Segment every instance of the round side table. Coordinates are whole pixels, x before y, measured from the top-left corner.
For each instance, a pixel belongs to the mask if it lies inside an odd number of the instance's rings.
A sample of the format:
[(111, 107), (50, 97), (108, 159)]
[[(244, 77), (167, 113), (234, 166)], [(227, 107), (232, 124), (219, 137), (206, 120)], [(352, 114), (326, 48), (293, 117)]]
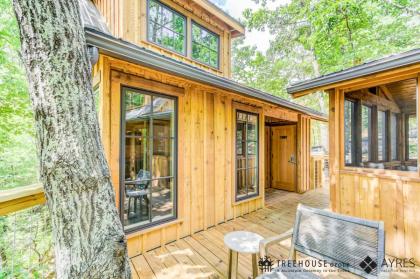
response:
[(235, 231), (229, 233), (224, 236), (224, 241), (225, 245), (229, 248), (229, 263), (228, 278), (231, 279), (231, 278), (236, 279), (238, 271), (238, 253), (243, 253), (252, 254), (252, 262), (253, 278), (256, 278), (258, 276), (257, 255), (259, 252), (259, 243), (263, 238), (263, 237), (255, 233), (244, 231)]

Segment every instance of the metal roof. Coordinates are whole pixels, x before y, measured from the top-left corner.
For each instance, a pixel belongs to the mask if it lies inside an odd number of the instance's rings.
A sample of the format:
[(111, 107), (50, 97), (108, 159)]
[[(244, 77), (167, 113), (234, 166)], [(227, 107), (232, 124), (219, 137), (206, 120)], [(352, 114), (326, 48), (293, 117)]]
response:
[(95, 29), (107, 34), (111, 34), (104, 19), (92, 1), (88, 0), (79, 0), (80, 14), (83, 26), (88, 27), (92, 29)]
[(372, 61), (340, 71), (329, 74), (312, 79), (296, 83), (287, 88), (287, 93), (292, 94), (325, 86), (335, 83), (349, 80), (381, 72), (415, 64), (420, 62), (420, 48), (393, 55), (380, 59)]
[(85, 31), (86, 40), (87, 44), (99, 48), (101, 53), (115, 57), (120, 59), (149, 67), (161, 71), (213, 86), (219, 88), (246, 96), (251, 97), (300, 112), (304, 113), (320, 120), (326, 121), (328, 116), (317, 111), (295, 103), (250, 87), (242, 85), (230, 79), (218, 76), (188, 64), (175, 60), (139, 46), (104, 33), (87, 27)]

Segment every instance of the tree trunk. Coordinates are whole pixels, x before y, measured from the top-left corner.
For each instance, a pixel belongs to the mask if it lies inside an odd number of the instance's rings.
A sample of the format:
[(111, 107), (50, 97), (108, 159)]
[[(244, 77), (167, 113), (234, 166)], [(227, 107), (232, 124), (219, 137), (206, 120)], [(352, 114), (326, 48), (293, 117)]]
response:
[(130, 278), (125, 236), (115, 203), (115, 198), (110, 176), (101, 141), (91, 82), (91, 71), (86, 48), (84, 33), (80, 17), (78, 0), (59, 1), (55, 0), (14, 0), (14, 7), (20, 30), (22, 58), (27, 74), (31, 99), (36, 123), (36, 129), (40, 155), (40, 174), (44, 187), (51, 219), (55, 249), (56, 272), (58, 278)]

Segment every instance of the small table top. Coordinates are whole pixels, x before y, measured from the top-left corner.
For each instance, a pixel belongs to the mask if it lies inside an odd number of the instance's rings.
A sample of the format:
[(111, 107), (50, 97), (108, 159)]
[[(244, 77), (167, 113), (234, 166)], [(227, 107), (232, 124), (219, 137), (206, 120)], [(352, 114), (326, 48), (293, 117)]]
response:
[(249, 253), (254, 254), (259, 252), (259, 243), (263, 238), (263, 237), (255, 233), (250, 232), (246, 231), (236, 231), (228, 233), (224, 237), (224, 242), (227, 247), (232, 250), (237, 252), (244, 253)]

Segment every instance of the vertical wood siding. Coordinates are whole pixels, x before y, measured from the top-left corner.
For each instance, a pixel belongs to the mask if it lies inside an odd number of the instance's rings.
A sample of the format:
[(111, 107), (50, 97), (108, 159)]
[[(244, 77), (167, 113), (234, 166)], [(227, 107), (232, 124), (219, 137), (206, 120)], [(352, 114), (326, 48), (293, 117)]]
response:
[[(103, 17), (108, 26), (109, 30), (113, 36), (117, 37), (167, 56), (210, 72), (217, 75), (227, 77), (231, 77), (231, 33), (229, 26), (199, 6), (190, 1), (182, 0), (158, 0), (173, 9), (186, 16), (189, 22), (193, 20), (206, 28), (219, 35), (220, 47), (219, 61), (220, 67), (216, 69), (195, 61), (187, 57), (158, 46), (158, 45), (148, 42), (147, 37), (147, 0), (94, 0), (95, 5)], [(187, 34), (187, 40), (190, 52), (191, 50), (191, 44), (189, 43), (191, 36), (191, 31), (188, 27)]]
[(337, 90), (330, 92), (330, 113), (329, 117), (330, 145), (330, 202), (332, 210), (344, 214), (374, 220), (384, 220), (386, 235), (386, 253), (395, 257), (415, 258), (416, 262), (420, 263), (420, 239), (419, 235), (420, 229), (420, 178), (416, 177), (417, 173), (403, 172), (391, 172), (384, 170), (369, 170), (345, 168), (342, 156), (344, 147), (343, 122), (343, 109), (344, 96), (343, 91)]
[[(226, 221), (262, 208), (264, 204), (265, 167), (264, 158), (264, 144), (265, 140), (264, 117), (267, 113), (271, 116), (280, 115), (289, 120), (298, 120), (297, 113), (277, 107), (274, 108), (268, 104), (166, 74), (101, 55), (100, 59), (94, 70), (95, 80), (99, 80), (100, 98), (100, 119), (105, 151), (110, 166), (112, 179), (116, 192), (119, 193), (120, 149), (120, 102), (121, 86), (129, 86), (175, 96), (178, 96), (178, 220), (150, 228), (128, 235), (129, 255), (133, 256), (180, 238), (206, 229)], [(235, 130), (235, 109), (240, 108), (259, 113), (259, 166), (259, 197), (236, 204), (234, 197), (235, 192), (234, 188), (235, 180), (234, 160), (235, 146), (234, 140)], [(298, 164), (302, 158), (310, 158), (306, 155), (298, 158)], [(305, 126), (310, 122), (303, 117)], [(305, 139), (309, 139), (309, 135), (304, 135)]]

